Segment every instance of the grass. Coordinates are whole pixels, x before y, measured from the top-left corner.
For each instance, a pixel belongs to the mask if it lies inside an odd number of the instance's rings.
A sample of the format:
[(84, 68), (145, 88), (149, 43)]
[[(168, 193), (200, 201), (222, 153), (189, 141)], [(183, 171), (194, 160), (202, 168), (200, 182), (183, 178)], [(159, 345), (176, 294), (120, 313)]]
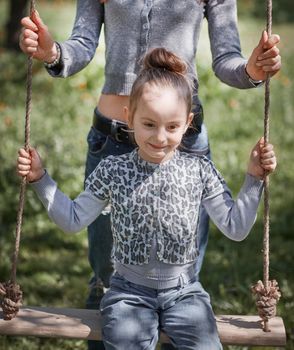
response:
[[(34, 64), (33, 91), (33, 107), (31, 133), (32, 145), (36, 145), (44, 159), (47, 168), (63, 190), (73, 198), (82, 188), (86, 145), (85, 140), (90, 123), (92, 111), (103, 82), (103, 44), (92, 63), (80, 73), (66, 80), (55, 80), (49, 77), (40, 64)], [(288, 338), (287, 349), (294, 349), (293, 280), (293, 187), (294, 183), (293, 146), (293, 85), (294, 69), (292, 63), (294, 48), (292, 41), (293, 25), (279, 25), (273, 29), (282, 36), (281, 48), (283, 59), (283, 71), (271, 82), (271, 142), (275, 144), (279, 165), (275, 174), (271, 176), (271, 254), (270, 277), (278, 280), (283, 295), (278, 306), (278, 314), (282, 316), (286, 325)], [(87, 282), (91, 274), (87, 259), (87, 240), (85, 231), (75, 236), (65, 236), (50, 222), (32, 191), (28, 190), (27, 194), (17, 279), (25, 293), (25, 305), (83, 307), (87, 294)], [(224, 85), (215, 78), (210, 69), (210, 56), (207, 35), (204, 30), (201, 40), (198, 67), (201, 86), (200, 93), (205, 109), (205, 121), (208, 127), (213, 158), (235, 195), (241, 186), (250, 149), (263, 133), (263, 89), (240, 91)], [(1, 119), (0, 130), (1, 143), (0, 162), (0, 281), (8, 280), (10, 270), (10, 258), (13, 248), (19, 181), (15, 175), (15, 161), (18, 148), (23, 142), (26, 60), (23, 55), (16, 56), (0, 48), (0, 115)], [(262, 241), (263, 227), (261, 206), (257, 221), (248, 239), (241, 243), (232, 242), (224, 238), (211, 223), (210, 240), (201, 277), (203, 284), (211, 296), (215, 313), (251, 314), (256, 312), (249, 287), (262, 277)], [(52, 2), (38, 1), (38, 8), (50, 28), (54, 28), (54, 36), (60, 40), (65, 39), (70, 32), (74, 16), (74, 5), (70, 2)], [(87, 349), (84, 341), (8, 337), (0, 336), (0, 350), (23, 349)], [(245, 56), (249, 53), (261, 32), (263, 23), (244, 18), (240, 23), (240, 32)], [(7, 9), (3, 0), (0, 4), (0, 27), (3, 26)], [(229, 347), (237, 350), (241, 347)]]

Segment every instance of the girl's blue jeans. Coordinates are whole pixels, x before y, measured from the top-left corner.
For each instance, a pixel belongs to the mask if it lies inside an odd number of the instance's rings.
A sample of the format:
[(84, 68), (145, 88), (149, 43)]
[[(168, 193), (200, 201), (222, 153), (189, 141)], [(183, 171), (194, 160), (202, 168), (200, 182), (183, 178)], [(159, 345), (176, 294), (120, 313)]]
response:
[[(113, 271), (111, 261), (112, 234), (110, 224), (110, 214), (101, 214), (88, 228), (88, 256), (91, 267), (94, 273), (90, 283), (90, 291), (86, 306), (92, 309), (99, 309), (100, 301), (102, 297), (102, 287), (99, 286), (109, 287), (110, 278)], [(134, 146), (116, 141), (114, 138), (105, 135), (92, 127), (88, 135), (88, 151), (86, 165), (85, 177), (86, 179), (102, 159), (110, 155), (118, 155), (133, 151)], [(201, 133), (191, 135), (183, 140), (183, 150), (187, 152), (204, 155), (210, 158), (210, 154), (207, 131), (205, 125), (202, 124)], [(197, 243), (199, 254), (196, 267), (195, 276), (198, 280), (208, 240), (208, 216), (205, 210), (201, 210), (199, 222), (199, 226), (197, 235), (198, 239)], [(99, 348), (96, 342), (89, 341), (89, 350), (97, 350), (104, 349), (102, 343)], [(93, 347), (90, 346), (93, 342)]]
[(157, 290), (132, 283), (115, 273), (110, 282), (110, 288), (103, 297), (100, 306), (102, 318), (102, 336), (106, 350), (154, 350), (158, 341), (160, 329), (168, 336), (176, 349), (185, 350), (213, 350), (222, 349), (217, 330), (216, 323), (210, 303), (209, 295), (195, 279), (175, 288)]

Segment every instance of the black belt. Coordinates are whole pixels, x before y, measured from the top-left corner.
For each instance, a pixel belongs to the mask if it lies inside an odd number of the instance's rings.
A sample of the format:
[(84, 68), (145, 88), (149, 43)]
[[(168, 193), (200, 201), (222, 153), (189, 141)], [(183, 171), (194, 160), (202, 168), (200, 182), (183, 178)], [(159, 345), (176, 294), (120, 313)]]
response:
[(93, 123), (93, 127), (104, 134), (108, 136), (112, 136), (117, 142), (129, 144), (134, 144), (133, 133), (128, 127), (127, 124), (119, 121), (104, 117), (97, 109), (94, 110)]

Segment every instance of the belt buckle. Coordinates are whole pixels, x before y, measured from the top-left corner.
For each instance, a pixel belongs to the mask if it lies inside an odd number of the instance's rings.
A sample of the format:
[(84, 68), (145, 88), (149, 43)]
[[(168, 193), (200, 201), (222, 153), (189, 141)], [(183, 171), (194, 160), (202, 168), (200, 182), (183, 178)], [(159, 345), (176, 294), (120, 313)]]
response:
[(123, 138), (121, 132), (121, 128), (123, 127), (117, 127), (116, 132), (115, 130), (114, 136), (115, 140), (119, 142), (123, 142)]
[(126, 133), (126, 130), (124, 130), (124, 126), (122, 125), (120, 125), (115, 121), (114, 120), (111, 126), (111, 133), (114, 137), (117, 142), (124, 142), (125, 138), (126, 139), (128, 140), (128, 136), (124, 137), (123, 132), (125, 131)]

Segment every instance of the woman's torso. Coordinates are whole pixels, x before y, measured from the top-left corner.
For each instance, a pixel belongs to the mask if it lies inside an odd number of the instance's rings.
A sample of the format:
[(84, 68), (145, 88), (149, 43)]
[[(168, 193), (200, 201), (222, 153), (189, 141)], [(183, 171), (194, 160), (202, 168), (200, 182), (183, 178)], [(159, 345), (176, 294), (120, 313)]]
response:
[(141, 60), (145, 53), (154, 47), (165, 47), (187, 62), (188, 68), (188, 73), (195, 82), (194, 95), (198, 92), (197, 74), (195, 61), (200, 33), (204, 16), (207, 17), (212, 58), (212, 65), (216, 75), (227, 84), (240, 88), (252, 87), (249, 83), (244, 69), (246, 62), (241, 55), (239, 37), (237, 27), (236, 0), (227, 0), (223, 1), (211, 0), (207, 1), (197, 0), (174, 1), (168, 0), (109, 0), (103, 5), (97, 0), (78, 0), (77, 15), (71, 38), (62, 44), (62, 53), (64, 57), (64, 69), (58, 74), (51, 73), (52, 75), (65, 77), (76, 73), (85, 67), (94, 56), (100, 36), (102, 25), (104, 25), (105, 43), (105, 78), (102, 90), (103, 96), (97, 105), (102, 113), (109, 117), (123, 120), (123, 106), (128, 105), (128, 95), (140, 69)]
[[(105, 34), (106, 52), (105, 83), (98, 103), (98, 107), (101, 113), (109, 117), (124, 121), (123, 107), (128, 106), (131, 87), (140, 68), (140, 59), (153, 47), (163, 47), (174, 52), (188, 63), (188, 72), (192, 77), (196, 77), (195, 60), (196, 51), (201, 24), (203, 16), (204, 3), (196, 0), (178, 1), (163, 0), (157, 1), (153, 0), (142, 0), (134, 2), (130, 0), (108, 0), (105, 5)], [(113, 80), (116, 80), (115, 94), (113, 92)], [(121, 33), (126, 33), (122, 38)], [(127, 34), (125, 28), (129, 28)]]

